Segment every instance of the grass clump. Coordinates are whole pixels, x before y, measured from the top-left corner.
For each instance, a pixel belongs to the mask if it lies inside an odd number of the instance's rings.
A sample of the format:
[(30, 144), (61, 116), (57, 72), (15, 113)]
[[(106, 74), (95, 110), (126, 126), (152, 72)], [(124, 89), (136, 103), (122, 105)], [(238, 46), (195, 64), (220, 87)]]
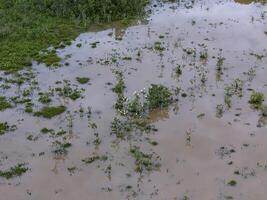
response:
[(68, 149), (72, 146), (72, 144), (68, 142), (61, 142), (57, 140), (54, 142), (53, 141), (53, 145), (55, 149), (53, 152), (57, 155), (66, 155), (68, 153)]
[(10, 125), (6, 122), (0, 122), (0, 135), (3, 135), (7, 132), (11, 131), (15, 131), (17, 127), (15, 126), (17, 125)]
[(161, 42), (155, 42), (154, 44), (154, 48), (156, 51), (163, 52), (165, 49), (165, 47), (163, 47)]
[(67, 82), (65, 82), (65, 84), (63, 88), (56, 88), (56, 92), (57, 92), (59, 96), (61, 96), (65, 98), (69, 98), (74, 101), (80, 98), (81, 96), (82, 90), (81, 90), (77, 88), (72, 88), (70, 84)]
[(55, 106), (48, 107), (44, 107), (39, 111), (34, 113), (34, 116), (39, 116), (37, 117), (41, 116), (47, 118), (51, 118), (58, 115), (63, 113), (64, 111), (65, 113), (66, 107), (61, 105), (62, 106), (58, 106), (54, 107)]
[(76, 77), (76, 80), (81, 84), (85, 84), (89, 82), (90, 80), (90, 78), (86, 77)]
[(175, 73), (177, 77), (181, 76), (182, 74), (182, 70), (180, 65), (177, 65), (176, 69), (175, 67)]
[(172, 94), (168, 88), (162, 85), (158, 85), (152, 84), (150, 88), (149, 89), (147, 97), (147, 101), (149, 108), (150, 109), (154, 109), (159, 108), (166, 107), (171, 103), (172, 97), (171, 99)]
[(60, 59), (56, 53), (55, 49), (54, 51), (48, 51), (47, 53), (47, 51), (39, 53), (35, 58), (39, 63), (44, 63), (49, 66), (59, 66), (59, 63), (61, 59)]
[(265, 97), (263, 93), (259, 92), (252, 91), (254, 92), (251, 94), (249, 102), (254, 108), (259, 109), (262, 105), (262, 103), (265, 99)]
[(87, 163), (85, 164), (90, 164), (96, 161), (105, 161), (109, 158), (108, 157), (104, 155), (103, 156), (99, 156), (98, 155), (90, 157), (89, 157), (82, 160), (82, 162)]
[(117, 94), (117, 100), (115, 104), (115, 109), (119, 111), (123, 110), (124, 104), (126, 100), (125, 96), (124, 98), (124, 93), (126, 86), (124, 82), (124, 80), (123, 73), (120, 71), (116, 71), (115, 73), (117, 77), (117, 82), (113, 88), (112, 89), (113, 92)]
[(117, 81), (116, 85), (112, 88), (112, 91), (116, 93), (117, 94), (123, 94), (124, 91), (126, 87), (123, 79), (123, 75), (122, 72), (118, 71), (116, 73), (117, 77)]
[(228, 182), (228, 185), (231, 186), (236, 186), (237, 184), (238, 183), (234, 180), (232, 180)]
[(28, 168), (24, 166), (26, 165), (24, 164), (19, 164), (15, 166), (10, 168), (9, 170), (5, 170), (5, 171), (0, 170), (0, 177), (7, 178), (5, 179), (10, 179), (14, 177), (20, 176), (28, 171)]
[(8, 102), (4, 96), (0, 96), (0, 111), (2, 111), (8, 108), (11, 108), (12, 107), (10, 103)]
[(148, 171), (149, 172), (154, 170), (158, 170), (160, 166), (160, 164), (158, 161), (158, 156), (155, 156), (155, 154), (146, 154), (141, 151), (139, 147), (134, 146), (134, 147), (131, 148), (130, 151), (131, 154), (135, 160), (136, 168), (135, 166), (135, 171), (141, 173), (144, 171)]
[(50, 97), (52, 95), (49, 93), (39, 93), (39, 97), (38, 101), (42, 103), (43, 104), (47, 104), (51, 102), (52, 101)]

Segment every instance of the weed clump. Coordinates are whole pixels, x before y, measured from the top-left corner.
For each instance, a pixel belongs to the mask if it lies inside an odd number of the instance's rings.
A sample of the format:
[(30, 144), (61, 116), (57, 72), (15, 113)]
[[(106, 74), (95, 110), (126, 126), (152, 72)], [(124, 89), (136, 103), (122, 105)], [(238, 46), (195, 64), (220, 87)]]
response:
[(232, 180), (228, 182), (228, 185), (231, 186), (236, 186), (237, 184), (238, 183), (234, 180)]
[(159, 108), (166, 107), (171, 103), (172, 97), (171, 99), (172, 94), (168, 88), (162, 85), (158, 85), (152, 84), (148, 91), (147, 100), (148, 106), (150, 110), (153, 109)]
[(61, 105), (62, 106), (58, 106), (54, 107), (55, 106), (49, 107), (44, 107), (39, 111), (34, 113), (34, 116), (39, 116), (37, 117), (41, 116), (46, 118), (50, 118), (49, 119), (55, 116), (63, 113), (64, 111), (65, 113), (66, 107)]
[(47, 104), (51, 102), (50, 93), (39, 93), (39, 97), (38, 101), (42, 103), (43, 104)]
[(156, 51), (163, 52), (165, 49), (165, 47), (163, 47), (161, 42), (155, 42), (154, 44), (154, 48)]
[(177, 77), (181, 76), (182, 74), (182, 70), (180, 65), (177, 65), (176, 69), (175, 67), (175, 73)]
[(119, 95), (119, 94), (123, 94), (124, 91), (126, 87), (123, 79), (123, 75), (122, 72), (117, 71), (116, 73), (117, 77), (117, 81), (116, 85), (112, 88), (112, 91)]
[(66, 155), (68, 152), (68, 147), (69, 149), (72, 145), (71, 143), (67, 142), (61, 142), (57, 140), (54, 142), (53, 141), (53, 145), (55, 149), (53, 152), (57, 155)]
[(123, 77), (123, 73), (120, 71), (116, 71), (115, 73), (117, 77), (117, 81), (116, 85), (112, 88), (112, 91), (117, 94), (117, 100), (115, 106), (116, 109), (120, 111), (123, 110), (124, 104), (126, 100), (126, 98), (124, 96), (124, 91), (126, 87), (124, 81)]
[(141, 173), (145, 171), (151, 172), (149, 171), (157, 170), (160, 168), (160, 164), (158, 161), (159, 157), (154, 153), (150, 154), (146, 154), (141, 151), (139, 147), (134, 146), (134, 147), (131, 148), (130, 151), (131, 154), (135, 160), (135, 166), (136, 164), (135, 170), (136, 172)]
[(15, 131), (17, 129), (16, 125), (10, 125), (6, 122), (0, 122), (0, 135), (4, 135), (6, 132)]
[(82, 90), (81, 90), (77, 88), (72, 88), (70, 84), (66, 81), (65, 80), (65, 84), (63, 88), (57, 88), (55, 89), (59, 96), (61, 96), (65, 98), (69, 98), (74, 101), (80, 98), (81, 96)]
[(81, 84), (85, 84), (89, 82), (90, 80), (90, 78), (86, 77), (76, 77), (76, 80)]
[(61, 59), (58, 56), (55, 51), (52, 51), (48, 52), (44, 51), (44, 52), (39, 53), (35, 58), (38, 63), (43, 63), (47, 65), (48, 66), (59, 66), (59, 63)]
[(109, 158), (107, 156), (103, 155), (104, 156), (100, 156), (96, 155), (98, 156), (94, 156), (83, 159), (82, 162), (87, 163), (85, 164), (90, 164), (96, 161), (105, 161)]
[(11, 108), (12, 107), (10, 103), (8, 102), (4, 96), (0, 96), (0, 111), (2, 111), (8, 108)]
[(15, 166), (10, 168), (9, 170), (5, 170), (5, 171), (0, 170), (0, 177), (7, 178), (5, 179), (10, 179), (14, 177), (20, 176), (28, 171), (28, 168), (24, 166), (26, 165), (24, 164), (19, 164)]
[(262, 103), (265, 99), (265, 97), (263, 93), (259, 92), (252, 91), (254, 92), (251, 94), (249, 102), (254, 108), (259, 109), (262, 105)]

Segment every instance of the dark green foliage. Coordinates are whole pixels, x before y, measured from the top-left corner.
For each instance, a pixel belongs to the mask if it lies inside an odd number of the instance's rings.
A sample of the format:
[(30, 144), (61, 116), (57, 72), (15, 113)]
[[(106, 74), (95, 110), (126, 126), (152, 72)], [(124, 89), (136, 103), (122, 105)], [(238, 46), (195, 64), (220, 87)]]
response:
[(68, 142), (64, 142), (56, 141), (53, 143), (53, 145), (55, 149), (53, 152), (57, 155), (66, 155), (68, 152), (68, 147), (69, 149), (72, 145), (72, 144)]
[(148, 93), (147, 98), (149, 109), (154, 109), (158, 108), (167, 107), (171, 102), (171, 97), (172, 95), (168, 88), (162, 85), (158, 85), (152, 84), (150, 88), (149, 89)]
[(19, 164), (15, 166), (10, 168), (9, 170), (5, 170), (5, 171), (0, 170), (0, 177), (2, 177), (8, 179), (15, 177), (20, 176), (28, 171), (28, 168), (25, 167), (25, 164)]
[(51, 118), (64, 112), (65, 112), (66, 108), (65, 106), (59, 106), (55, 107), (45, 107), (41, 109), (41, 111), (36, 112), (35, 111), (34, 116), (41, 116), (47, 118)]
[(124, 90), (126, 87), (123, 79), (123, 75), (122, 72), (116, 72), (117, 77), (117, 81), (116, 85), (112, 88), (112, 91), (118, 94), (123, 94)]
[(10, 125), (6, 122), (0, 122), (0, 135), (2, 135), (9, 131), (15, 131), (17, 127), (15, 126), (17, 125)]
[(77, 88), (72, 88), (70, 84), (67, 82), (65, 82), (65, 84), (63, 88), (56, 88), (56, 93), (57, 91), (59, 95), (65, 97), (65, 98), (69, 98), (73, 100), (76, 100), (81, 97), (81, 95), (82, 91)]
[(151, 131), (155, 131), (155, 129), (153, 125), (151, 125), (149, 120), (145, 118), (129, 118), (121, 120), (121, 119), (115, 117), (111, 124), (111, 134), (117, 135), (115, 136), (120, 139), (124, 139), (131, 136), (134, 132), (135, 136), (138, 133), (142, 134), (143, 133), (150, 133)]
[(254, 108), (260, 108), (262, 104), (262, 103), (265, 99), (265, 97), (263, 93), (259, 92), (256, 92), (254, 90), (250, 98), (249, 103), (253, 105)]
[(8, 108), (11, 108), (11, 106), (9, 102), (7, 101), (5, 97), (1, 96), (0, 97), (0, 111), (2, 111)]
[(97, 156), (99, 155), (90, 157), (87, 158), (82, 160), (82, 162), (87, 163), (85, 164), (90, 164), (94, 162), (95, 161), (99, 161), (97, 160), (101, 161), (105, 161), (109, 158), (108, 157), (104, 155), (102, 156)]
[(50, 94), (48, 93), (39, 93), (40, 97), (39, 97), (38, 101), (44, 104), (50, 103), (51, 101)]
[(155, 42), (154, 45), (154, 49), (157, 51), (161, 52), (165, 50), (165, 47), (163, 47), (161, 42)]
[(146, 154), (141, 151), (140, 151), (139, 147), (134, 146), (134, 147), (131, 148), (130, 151), (131, 154), (135, 160), (136, 168), (135, 167), (136, 172), (142, 173), (144, 170), (149, 171), (155, 170), (159, 169), (160, 165), (160, 164), (158, 161), (158, 156), (155, 156), (155, 154)]
[(236, 186), (237, 182), (234, 180), (232, 180), (228, 182), (228, 185), (231, 186)]
[(81, 84), (85, 84), (89, 82), (90, 80), (90, 78), (86, 77), (77, 77), (76, 80)]

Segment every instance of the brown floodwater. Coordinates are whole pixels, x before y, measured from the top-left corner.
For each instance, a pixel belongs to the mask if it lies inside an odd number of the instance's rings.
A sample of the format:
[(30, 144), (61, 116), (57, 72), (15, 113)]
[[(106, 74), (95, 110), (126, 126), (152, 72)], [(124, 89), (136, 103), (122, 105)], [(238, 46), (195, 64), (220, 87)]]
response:
[[(267, 200), (267, 128), (259, 111), (252, 108), (248, 102), (253, 89), (267, 95), (267, 6), (249, 1), (210, 1), (206, 0), (184, 5), (167, 3), (153, 8), (146, 23), (138, 22), (129, 27), (116, 25), (104, 29), (81, 34), (71, 45), (57, 51), (62, 60), (63, 67), (51, 68), (34, 62), (32, 72), (38, 82), (38, 88), (32, 88), (30, 83), (19, 86), (12, 84), (10, 89), (0, 89), (1, 96), (21, 96), (24, 89), (30, 88), (35, 110), (39, 110), (43, 105), (38, 100), (38, 93), (61, 86), (57, 81), (68, 80), (73, 87), (83, 88), (82, 97), (75, 101), (57, 96), (53, 96), (51, 105), (65, 105), (68, 111), (51, 119), (47, 119), (24, 112), (24, 106), (18, 105), (12, 109), (8, 109), (0, 113), (0, 120), (17, 125), (17, 130), (0, 136), (0, 170), (5, 170), (19, 163), (25, 163), (29, 170), (20, 177), (9, 179), (0, 178), (0, 200), (106, 200), (130, 199), (183, 200), (221, 200), (226, 199), (249, 200)], [(135, 134), (131, 139), (119, 141), (111, 132), (111, 123), (117, 114), (115, 109), (116, 95), (111, 89), (117, 81), (113, 71), (118, 69), (123, 72), (126, 89), (125, 95), (130, 99), (136, 94), (147, 91), (151, 84), (162, 84), (174, 90), (178, 87), (181, 91), (176, 102), (165, 109), (156, 110), (150, 113), (151, 122), (158, 130), (152, 134)], [(160, 158), (160, 169), (140, 174), (135, 171), (135, 161), (128, 151), (132, 145), (139, 146), (143, 152), (150, 153), (155, 152)], [(232, 95), (230, 109), (225, 104), (225, 87), (232, 85), (237, 86), (241, 81), (242, 96)], [(72, 144), (65, 155), (54, 155), (55, 141), (66, 141)], [(68, 132), (62, 137), (53, 137), (39, 132), (44, 127), (58, 131), (62, 129)], [(86, 164), (81, 160), (94, 155), (105, 155), (109, 158), (105, 161), (98, 160), (90, 164)], [(75, 77), (90, 77), (89, 84), (79, 85)], [(86, 113), (89, 106), (91, 111), (89, 122), (97, 124), (97, 128), (89, 128)], [(160, 52), (154, 49), (155, 42), (160, 42), (164, 50)], [(217, 61), (219, 57), (224, 59), (221, 70), (218, 71)], [(183, 73), (178, 77), (174, 71), (179, 64)], [(155, 141), (159, 144), (153, 147), (147, 140)], [(102, 141), (98, 146), (94, 144), (96, 137)], [(233, 180), (237, 183), (232, 186), (227, 184)], [(218, 114), (218, 109), (222, 105), (222, 112)], [(2, 73), (2, 77), (13, 77)], [(107, 62), (115, 58), (117, 62)], [(91, 47), (97, 41), (96, 48)], [(122, 59), (129, 56), (133, 59)], [(80, 113), (81, 108), (86, 112)]]

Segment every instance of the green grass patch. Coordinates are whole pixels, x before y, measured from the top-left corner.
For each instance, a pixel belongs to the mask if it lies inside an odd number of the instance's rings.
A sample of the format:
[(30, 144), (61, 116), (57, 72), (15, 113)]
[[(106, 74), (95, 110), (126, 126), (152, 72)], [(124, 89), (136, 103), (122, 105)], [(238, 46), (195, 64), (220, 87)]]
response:
[(168, 88), (162, 85), (158, 85), (152, 84), (150, 88), (149, 89), (147, 97), (147, 101), (148, 103), (149, 109), (154, 109), (158, 108), (167, 107), (171, 102), (172, 98), (172, 94)]
[(145, 171), (150, 171), (157, 170), (160, 168), (160, 164), (158, 161), (159, 157), (152, 153), (153, 154), (147, 154), (142, 152), (139, 147), (138, 147), (135, 146), (130, 149), (130, 152), (132, 156), (135, 160), (136, 168), (135, 166), (135, 171), (141, 173)]
[(28, 168), (24, 166), (26, 165), (24, 164), (19, 164), (15, 166), (10, 168), (9, 170), (3, 170), (5, 171), (0, 170), (0, 177), (7, 178), (5, 179), (10, 179), (15, 177), (20, 176), (28, 171)]
[(86, 77), (76, 77), (76, 80), (81, 84), (85, 84), (89, 82), (90, 80), (90, 78)]
[(0, 96), (0, 111), (2, 111), (8, 108), (11, 108), (12, 107), (10, 103), (8, 102), (4, 96)]
[(17, 127), (15, 126), (17, 125), (10, 125), (6, 122), (0, 122), (0, 135), (3, 135), (7, 132), (11, 131), (15, 131)]
[(55, 106), (49, 107), (45, 107), (43, 108), (39, 111), (34, 113), (34, 116), (39, 116), (37, 117), (41, 116), (47, 118), (53, 118), (55, 116), (62, 114), (64, 111), (65, 113), (66, 107), (61, 105), (62, 106), (58, 106), (54, 107)]
[(262, 103), (265, 99), (265, 97), (263, 93), (259, 92), (256, 92), (254, 90), (250, 97), (249, 103), (255, 108), (257, 109), (261, 107), (262, 105)]

